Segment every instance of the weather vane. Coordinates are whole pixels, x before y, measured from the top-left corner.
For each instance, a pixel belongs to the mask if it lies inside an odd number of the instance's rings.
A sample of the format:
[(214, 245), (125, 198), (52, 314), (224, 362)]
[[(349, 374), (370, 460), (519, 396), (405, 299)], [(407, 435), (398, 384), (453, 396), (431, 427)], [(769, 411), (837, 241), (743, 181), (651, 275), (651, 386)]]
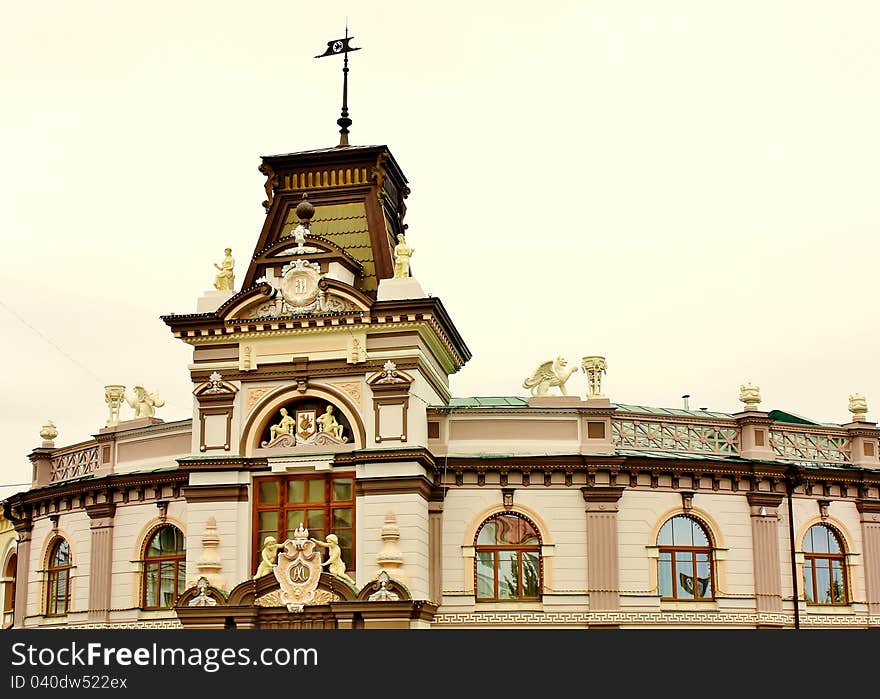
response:
[(352, 120), (348, 117), (347, 94), (347, 78), (349, 70), (348, 65), (348, 53), (352, 51), (360, 50), (360, 47), (352, 47), (348, 44), (353, 37), (349, 37), (348, 32), (348, 27), (346, 22), (345, 38), (334, 40), (327, 42), (327, 48), (324, 53), (317, 56), (315, 58), (344, 54), (343, 73), (343, 95), (341, 115), (337, 122), (340, 127), (340, 138), (339, 147), (344, 147), (349, 145), (348, 136), (349, 132), (348, 127), (352, 124)]

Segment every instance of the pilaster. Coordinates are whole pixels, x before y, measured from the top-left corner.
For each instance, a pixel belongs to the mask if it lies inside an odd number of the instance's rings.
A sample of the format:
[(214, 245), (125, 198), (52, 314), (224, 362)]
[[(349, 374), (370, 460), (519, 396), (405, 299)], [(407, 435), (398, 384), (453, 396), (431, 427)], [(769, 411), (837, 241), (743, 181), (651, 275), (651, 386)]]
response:
[(619, 500), (623, 493), (624, 487), (582, 487), (581, 491), (585, 501), (587, 540), (587, 586), (589, 594), (590, 611), (606, 611), (619, 609), (619, 568), (617, 518)]
[(111, 502), (86, 505), (85, 509), (90, 518), (91, 539), (90, 544), (89, 605), (89, 621), (104, 621), (108, 620), (111, 603), (112, 559), (113, 528), (116, 505)]
[(777, 509), (783, 500), (783, 494), (753, 491), (746, 494), (750, 510), (752, 538), (754, 578), (757, 613), (778, 613), (782, 612), (781, 568), (779, 552), (778, 515)]

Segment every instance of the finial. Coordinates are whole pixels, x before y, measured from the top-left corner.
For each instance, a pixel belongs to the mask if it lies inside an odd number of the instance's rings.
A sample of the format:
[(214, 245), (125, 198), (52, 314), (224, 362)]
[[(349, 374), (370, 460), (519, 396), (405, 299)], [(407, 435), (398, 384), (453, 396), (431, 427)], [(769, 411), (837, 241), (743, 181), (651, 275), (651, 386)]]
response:
[(348, 115), (347, 97), (348, 53), (352, 51), (360, 50), (360, 47), (352, 47), (348, 44), (352, 38), (348, 36), (348, 28), (346, 23), (345, 37), (342, 39), (334, 40), (327, 42), (327, 48), (324, 53), (315, 57), (318, 58), (340, 54), (344, 54), (343, 75), (343, 97), (341, 115), (337, 122), (340, 127), (340, 141), (337, 147), (345, 147), (349, 146), (348, 134), (352, 121)]
[(868, 408), (866, 400), (862, 394), (857, 393), (849, 396), (849, 411), (851, 412), (853, 422), (865, 422)]
[(43, 441), (42, 446), (46, 448), (54, 448), (54, 440), (58, 435), (58, 431), (53, 421), (52, 420), (48, 420), (42, 427), (39, 434)]
[(740, 386), (740, 392), (739, 399), (744, 405), (744, 411), (756, 411), (761, 401), (760, 391), (759, 387), (748, 382)]
[(295, 207), (295, 212), (300, 221), (305, 228), (309, 227), (311, 218), (315, 215), (315, 208), (308, 200), (308, 195), (305, 191), (302, 195), (302, 201)]
[(601, 385), (602, 381), (602, 375), (607, 372), (607, 364), (605, 357), (596, 355), (582, 357), (581, 369), (587, 374), (588, 386), (588, 390), (587, 399), (604, 398)]

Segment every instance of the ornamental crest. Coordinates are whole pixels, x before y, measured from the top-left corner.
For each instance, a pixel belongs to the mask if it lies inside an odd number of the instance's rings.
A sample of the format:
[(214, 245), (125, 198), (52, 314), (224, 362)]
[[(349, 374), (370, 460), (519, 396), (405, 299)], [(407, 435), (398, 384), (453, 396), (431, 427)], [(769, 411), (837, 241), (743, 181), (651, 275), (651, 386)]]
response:
[(309, 539), (309, 531), (300, 525), (294, 533), (294, 539), (285, 541), (283, 549), (279, 554), (277, 563), (273, 568), (274, 574), (280, 585), (280, 598), (290, 612), (302, 612), (305, 604), (316, 604), (316, 591), (322, 570), (321, 555), (314, 542)]

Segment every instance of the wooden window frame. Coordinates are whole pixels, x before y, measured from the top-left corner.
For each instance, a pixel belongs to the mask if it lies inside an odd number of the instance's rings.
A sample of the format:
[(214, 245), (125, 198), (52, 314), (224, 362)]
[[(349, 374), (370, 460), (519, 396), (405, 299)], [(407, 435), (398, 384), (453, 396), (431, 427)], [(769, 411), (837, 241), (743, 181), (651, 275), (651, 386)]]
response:
[[(173, 524), (166, 523), (157, 527), (145, 538), (142, 559), (142, 581), (141, 608), (145, 610), (154, 610), (171, 609), (175, 605), (166, 606), (158, 603), (161, 592), (161, 575), (162, 563), (174, 562), (174, 601), (186, 590), (186, 581), (183, 582), (184, 589), (180, 589), (178, 584), (181, 564), (183, 564), (185, 574), (186, 552), (186, 537), (182, 530)], [(177, 530), (183, 539), (184, 548), (182, 553), (164, 556), (148, 556), (151, 541), (167, 526)], [(155, 564), (157, 568), (157, 605), (147, 605), (147, 578), (149, 571), (148, 567)]]
[[(505, 511), (490, 516), (479, 525), (474, 537), (474, 593), (476, 602), (502, 602), (541, 601), (542, 597), (544, 576), (543, 571), (542, 540), (540, 531), (533, 521), (517, 512)], [(526, 546), (478, 544), (479, 535), (486, 525), (505, 516), (511, 516), (526, 521), (532, 528), (538, 538), (538, 544)], [(499, 587), (499, 553), (505, 551), (512, 551), (517, 553), (517, 597), (500, 597), (498, 593)], [(538, 594), (534, 596), (526, 596), (522, 595), (523, 581), (523, 553), (533, 553), (537, 555), (538, 561)], [(480, 597), (478, 579), (480, 553), (493, 553), (493, 597)]]
[[(346, 565), (346, 572), (350, 573), (356, 571), (356, 537), (357, 525), (356, 502), (356, 472), (334, 472), (291, 475), (256, 476), (253, 481), (252, 538), (252, 557), (251, 570), (256, 570), (259, 563), (263, 536), (269, 534), (259, 530), (259, 514), (266, 512), (278, 512), (278, 530), (273, 534), (281, 544), (286, 539), (292, 537), (293, 531), (287, 531), (287, 512), (323, 509), (325, 522), (324, 535), (335, 532), (333, 525), (333, 511), (339, 509), (349, 509), (351, 513), (351, 566)], [(324, 499), (320, 502), (288, 503), (288, 489), (291, 482), (306, 482), (316, 480), (324, 480)], [(273, 482), (278, 483), (278, 502), (266, 504), (260, 502), (260, 483)], [(351, 499), (333, 501), (333, 483), (337, 480), (351, 480)], [(305, 491), (308, 492), (308, 486), (304, 485)]]
[[(712, 539), (707, 530), (697, 519), (689, 515), (678, 514), (671, 517), (663, 523), (660, 531), (677, 516), (688, 519), (692, 526), (698, 527), (709, 542), (709, 546), (672, 546), (660, 545), (658, 541), (657, 576), (657, 590), (659, 596), (661, 587), (661, 575), (660, 564), (664, 553), (671, 553), (671, 586), (672, 596), (660, 597), (661, 601), (680, 602), (708, 602), (715, 601), (716, 587), (715, 561), (713, 554)], [(696, 586), (694, 597), (677, 597), (677, 588), (678, 590), (676, 569), (677, 559), (677, 553), (690, 553), (695, 582), (697, 578), (697, 554), (702, 553), (707, 555), (709, 570), (709, 586), (712, 594), (708, 596), (697, 596)]]
[[(50, 545), (46, 571), (47, 575), (46, 582), (46, 603), (45, 616), (50, 617), (65, 616), (69, 613), (71, 592), (70, 587), (70, 572), (73, 566), (69, 542), (64, 537), (56, 537)], [(57, 550), (62, 544), (66, 544), (68, 551), (68, 563), (64, 565), (52, 565)], [(58, 594), (59, 582), (64, 579), (66, 592), (63, 605), (63, 611), (59, 611)]]
[[(802, 572), (805, 587), (804, 594), (806, 603), (811, 606), (827, 607), (834, 606), (846, 606), (850, 604), (848, 575), (845, 550), (842, 539), (836, 530), (823, 523), (811, 525), (804, 538), (808, 537), (815, 526), (820, 526), (829, 531), (834, 537), (840, 553), (813, 553), (804, 551), (804, 564)], [(833, 570), (833, 562), (840, 562), (842, 574), (842, 600), (834, 600), (834, 587), (831, 588), (832, 602), (816, 602), (817, 581), (815, 560), (829, 561), (829, 572)], [(808, 560), (810, 564), (812, 600), (807, 599), (807, 589), (806, 570)]]

